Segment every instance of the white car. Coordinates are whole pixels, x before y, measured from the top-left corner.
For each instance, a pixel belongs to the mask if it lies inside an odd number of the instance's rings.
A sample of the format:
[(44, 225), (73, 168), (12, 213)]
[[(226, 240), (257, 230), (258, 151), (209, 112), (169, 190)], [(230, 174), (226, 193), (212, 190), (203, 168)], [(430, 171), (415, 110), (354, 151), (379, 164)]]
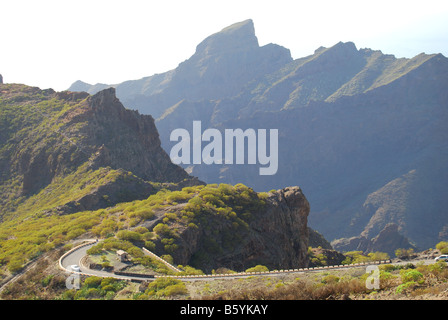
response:
[(77, 265), (70, 265), (70, 269), (73, 271), (78, 272), (80, 272), (80, 267)]
[(447, 261), (448, 259), (448, 255), (441, 255), (437, 257), (433, 260), (438, 261)]

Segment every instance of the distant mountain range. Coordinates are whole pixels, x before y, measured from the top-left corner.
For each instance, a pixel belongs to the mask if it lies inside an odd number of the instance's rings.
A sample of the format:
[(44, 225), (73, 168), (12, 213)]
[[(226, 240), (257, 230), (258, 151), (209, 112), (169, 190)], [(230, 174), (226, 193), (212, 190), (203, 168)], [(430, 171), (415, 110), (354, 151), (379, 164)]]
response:
[[(93, 95), (82, 92), (57, 92), (19, 84), (0, 84), (0, 285), (10, 275), (22, 269), (31, 260), (51, 251), (60, 258), (59, 249), (73, 240), (97, 238), (113, 242), (112, 247), (116, 250), (133, 244), (138, 245), (131, 254), (135, 262), (143, 245), (161, 256), (170, 255), (176, 265), (192, 266), (208, 272), (221, 268), (242, 270), (262, 264), (272, 269), (292, 268), (309, 264), (309, 246), (329, 246), (328, 242), (308, 226), (309, 203), (299, 187), (289, 187), (267, 193), (258, 193), (246, 185), (215, 184), (207, 185), (173, 163), (161, 146), (159, 136), (153, 118), (125, 108), (116, 96), (114, 88), (105, 89)], [(157, 265), (145, 264), (150, 270), (167, 275)]]
[(109, 87), (115, 87), (117, 96), (126, 107), (153, 116), (160, 135), (161, 145), (168, 153), (175, 142), (170, 142), (170, 132), (177, 128), (191, 129), (193, 120), (201, 120), (203, 128), (279, 129), (279, 169), (275, 176), (260, 176), (256, 165), (210, 165), (202, 164), (185, 166), (189, 173), (208, 183), (243, 183), (259, 191), (282, 188), (289, 185), (300, 185), (311, 205), (309, 220), (311, 227), (322, 233), (339, 250), (385, 251), (391, 253), (397, 248), (414, 247), (421, 249), (432, 247), (441, 240), (448, 240), (447, 188), (448, 166), (448, 59), (440, 54), (421, 54), (411, 59), (394, 57), (372, 49), (357, 49), (354, 43), (338, 43), (329, 48), (319, 47), (312, 55), (292, 60), (289, 50), (273, 43), (259, 47), (252, 20), (247, 20), (228, 27), (210, 36), (198, 45), (194, 55), (173, 70), (139, 79), (112, 85), (102, 84), (90, 85), (78, 80), (70, 87), (69, 91), (85, 91), (92, 94)]

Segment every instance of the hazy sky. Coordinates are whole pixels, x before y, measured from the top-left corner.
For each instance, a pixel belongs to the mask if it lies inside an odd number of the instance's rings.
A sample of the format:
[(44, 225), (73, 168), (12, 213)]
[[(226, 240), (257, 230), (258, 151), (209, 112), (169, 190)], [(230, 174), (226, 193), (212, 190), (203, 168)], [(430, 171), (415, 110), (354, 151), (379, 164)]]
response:
[(256, 34), (261, 45), (272, 42), (290, 49), (294, 59), (311, 54), (320, 46), (330, 47), (340, 41), (353, 41), (358, 48), (370, 48), (400, 57), (412, 57), (420, 53), (441, 53), (448, 57), (448, 0), (404, 1), (389, 0), (363, 1), (340, 1), (336, 0), (324, 1), (278, 0), (274, 1), (254, 0), (165, 0), (161, 1), (133, 0), (118, 1), (114, 0), (0, 0), (0, 73), (8, 83), (20, 83), (58, 90), (65, 90), (77, 79), (93, 84), (99, 82), (113, 84), (171, 70), (194, 53), (196, 46), (205, 38), (229, 25), (249, 18), (254, 21)]

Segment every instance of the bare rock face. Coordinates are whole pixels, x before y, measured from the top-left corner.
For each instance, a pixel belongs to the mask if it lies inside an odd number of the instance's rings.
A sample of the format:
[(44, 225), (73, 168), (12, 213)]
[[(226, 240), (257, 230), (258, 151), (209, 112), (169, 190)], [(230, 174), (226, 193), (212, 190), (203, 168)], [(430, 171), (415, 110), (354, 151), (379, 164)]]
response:
[(398, 225), (393, 223), (391, 223), (386, 225), (382, 231), (375, 237), (371, 241), (366, 251), (368, 252), (372, 252), (376, 251), (385, 252), (393, 256), (395, 248), (402, 248), (407, 249), (411, 248), (416, 249), (416, 247), (404, 236), (400, 233)]
[(3, 78), (1, 74), (0, 75), (0, 84), (3, 84)]
[(98, 146), (98, 151), (104, 155), (101, 162), (102, 166), (108, 165), (114, 168), (122, 168), (129, 171), (146, 180), (161, 182), (177, 182), (190, 178), (182, 168), (173, 164), (169, 157), (160, 145), (159, 135), (152, 116), (140, 114), (136, 111), (125, 109), (116, 96), (114, 87), (99, 92), (88, 99), (89, 108), (88, 115), (92, 117), (88, 128), (89, 132), (87, 136), (94, 145)]
[(299, 187), (288, 187), (269, 194), (263, 209), (252, 213), (253, 217), (249, 223), (247, 229), (239, 232), (240, 240), (230, 246), (225, 241), (225, 237), (217, 236), (215, 238), (219, 248), (219, 253), (208, 249), (210, 245), (210, 237), (226, 233), (229, 227), (225, 220), (215, 224), (213, 230), (208, 230), (204, 228), (188, 228), (182, 231), (180, 235), (179, 249), (172, 255), (176, 264), (195, 266), (195, 259), (200, 251), (206, 252), (208, 262), (196, 266), (207, 272), (223, 267), (237, 271), (241, 271), (259, 264), (267, 266), (270, 270), (303, 267), (308, 266), (307, 250), (308, 246), (309, 232), (307, 225), (307, 219), (310, 208), (309, 203)]
[(142, 179), (147, 181), (167, 183), (182, 183), (186, 185), (199, 183), (197, 179), (191, 177), (180, 167), (172, 163), (169, 157), (160, 145), (159, 135), (152, 116), (140, 114), (136, 111), (125, 109), (116, 96), (114, 88), (109, 88), (91, 96), (84, 92), (66, 92), (42, 91), (36, 88), (35, 90), (42, 93), (45, 99), (55, 99), (59, 104), (72, 106), (65, 109), (56, 117), (37, 112), (48, 123), (46, 127), (58, 126), (58, 130), (41, 130), (41, 135), (24, 140), (23, 143), (33, 139), (39, 142), (25, 144), (17, 155), (17, 167), (16, 172), (23, 175), (23, 194), (31, 194), (45, 187), (56, 177), (75, 171), (80, 166), (85, 163), (89, 163), (89, 167), (95, 170), (101, 167), (109, 167), (131, 172)]
[[(161, 74), (154, 75), (137, 80), (131, 80), (115, 85), (118, 97), (126, 105), (137, 109), (142, 113), (153, 115), (156, 119), (163, 115), (166, 110), (184, 99), (194, 101), (206, 99), (220, 100), (220, 99), (238, 94), (246, 83), (258, 78), (264, 74), (272, 72), (292, 61), (290, 50), (275, 44), (268, 44), (260, 47), (255, 32), (253, 21), (249, 19), (231, 25), (209, 36), (197, 45), (195, 53), (188, 59), (179, 64), (177, 68)], [(98, 92), (108, 86), (104, 84), (90, 85), (78, 80), (68, 90), (73, 91), (86, 91), (90, 93)]]
[(416, 247), (404, 236), (400, 232), (397, 224), (393, 223), (389, 223), (380, 231), (376, 237), (368, 239), (364, 233), (356, 237), (337, 239), (331, 243), (335, 249), (342, 249), (346, 251), (354, 251), (354, 250), (366, 252), (373, 252), (378, 251), (387, 253), (392, 257), (396, 248), (402, 248), (407, 249), (411, 248), (415, 249)]
[(220, 55), (229, 53), (240, 50), (253, 50), (258, 48), (258, 41), (255, 35), (254, 25), (252, 20), (248, 19), (231, 25), (225, 28), (219, 32), (209, 36), (198, 45), (196, 49), (196, 54), (204, 56)]
[[(338, 265), (342, 264), (342, 263), (346, 257), (341, 253), (335, 250), (322, 248), (321, 247), (319, 248), (313, 248), (311, 249), (313, 257), (314, 256), (322, 255), (326, 257), (325, 258), (326, 265)], [(317, 261), (313, 260), (313, 258), (309, 259), (311, 260), (309, 266), (312, 267), (318, 267), (323, 265)]]
[(294, 268), (307, 266), (307, 252), (309, 235), (309, 231), (307, 225), (307, 220), (310, 209), (310, 205), (299, 187), (288, 187), (277, 191), (268, 199), (266, 211), (260, 213), (251, 225), (253, 229), (253, 242), (258, 244), (261, 250), (252, 253), (249, 246), (245, 247), (245, 251), (250, 254), (252, 260), (269, 261), (270, 268)]

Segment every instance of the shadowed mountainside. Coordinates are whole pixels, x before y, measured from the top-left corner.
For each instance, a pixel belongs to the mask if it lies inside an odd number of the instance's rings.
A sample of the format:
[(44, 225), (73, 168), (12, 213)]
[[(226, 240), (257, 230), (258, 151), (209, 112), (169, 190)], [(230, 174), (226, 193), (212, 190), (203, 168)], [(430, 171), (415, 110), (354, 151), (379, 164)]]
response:
[[(170, 254), (176, 263), (189, 264), (204, 270), (230, 266), (241, 270), (261, 263), (277, 268), (288, 268), (299, 265), (306, 266), (308, 262), (307, 252), (310, 232), (307, 223), (309, 204), (299, 187), (291, 187), (269, 193), (258, 193), (244, 185), (206, 185), (172, 162), (161, 146), (153, 118), (125, 108), (116, 97), (114, 88), (108, 88), (93, 95), (82, 92), (44, 90), (19, 84), (0, 84), (0, 282), (9, 273), (17, 272), (31, 259), (80, 237), (87, 238), (98, 237), (119, 247), (133, 244), (149, 247), (159, 255)], [(130, 255), (138, 260), (139, 248)]]
[[(319, 47), (313, 55), (293, 60), (287, 49), (271, 44), (259, 48), (251, 19), (228, 27), (204, 40), (197, 48), (196, 53), (173, 70), (138, 80), (128, 81), (115, 85), (118, 96), (122, 95), (126, 106), (154, 115), (163, 148), (169, 152), (174, 143), (169, 141), (170, 132), (177, 127), (191, 130), (193, 120), (201, 120), (203, 130), (209, 127), (221, 129), (230, 128), (279, 129), (279, 170), (275, 176), (258, 176), (258, 165), (184, 165), (190, 173), (209, 183), (245, 183), (260, 191), (280, 188), (285, 185), (301, 185), (311, 204), (310, 224), (328, 239), (366, 237), (367, 241), (373, 241), (389, 223), (395, 223), (399, 228), (386, 230), (388, 235), (393, 229), (398, 239), (405, 236), (410, 246), (414, 245), (421, 249), (432, 247), (436, 242), (447, 239), (446, 197), (447, 155), (448, 59), (440, 54), (420, 54), (412, 58), (400, 58), (371, 49), (357, 49), (354, 43), (338, 43), (329, 48)], [(366, 247), (361, 245), (343, 246), (348, 241), (336, 241), (339, 250)], [(83, 90), (96, 90), (96, 86), (84, 85)]]

